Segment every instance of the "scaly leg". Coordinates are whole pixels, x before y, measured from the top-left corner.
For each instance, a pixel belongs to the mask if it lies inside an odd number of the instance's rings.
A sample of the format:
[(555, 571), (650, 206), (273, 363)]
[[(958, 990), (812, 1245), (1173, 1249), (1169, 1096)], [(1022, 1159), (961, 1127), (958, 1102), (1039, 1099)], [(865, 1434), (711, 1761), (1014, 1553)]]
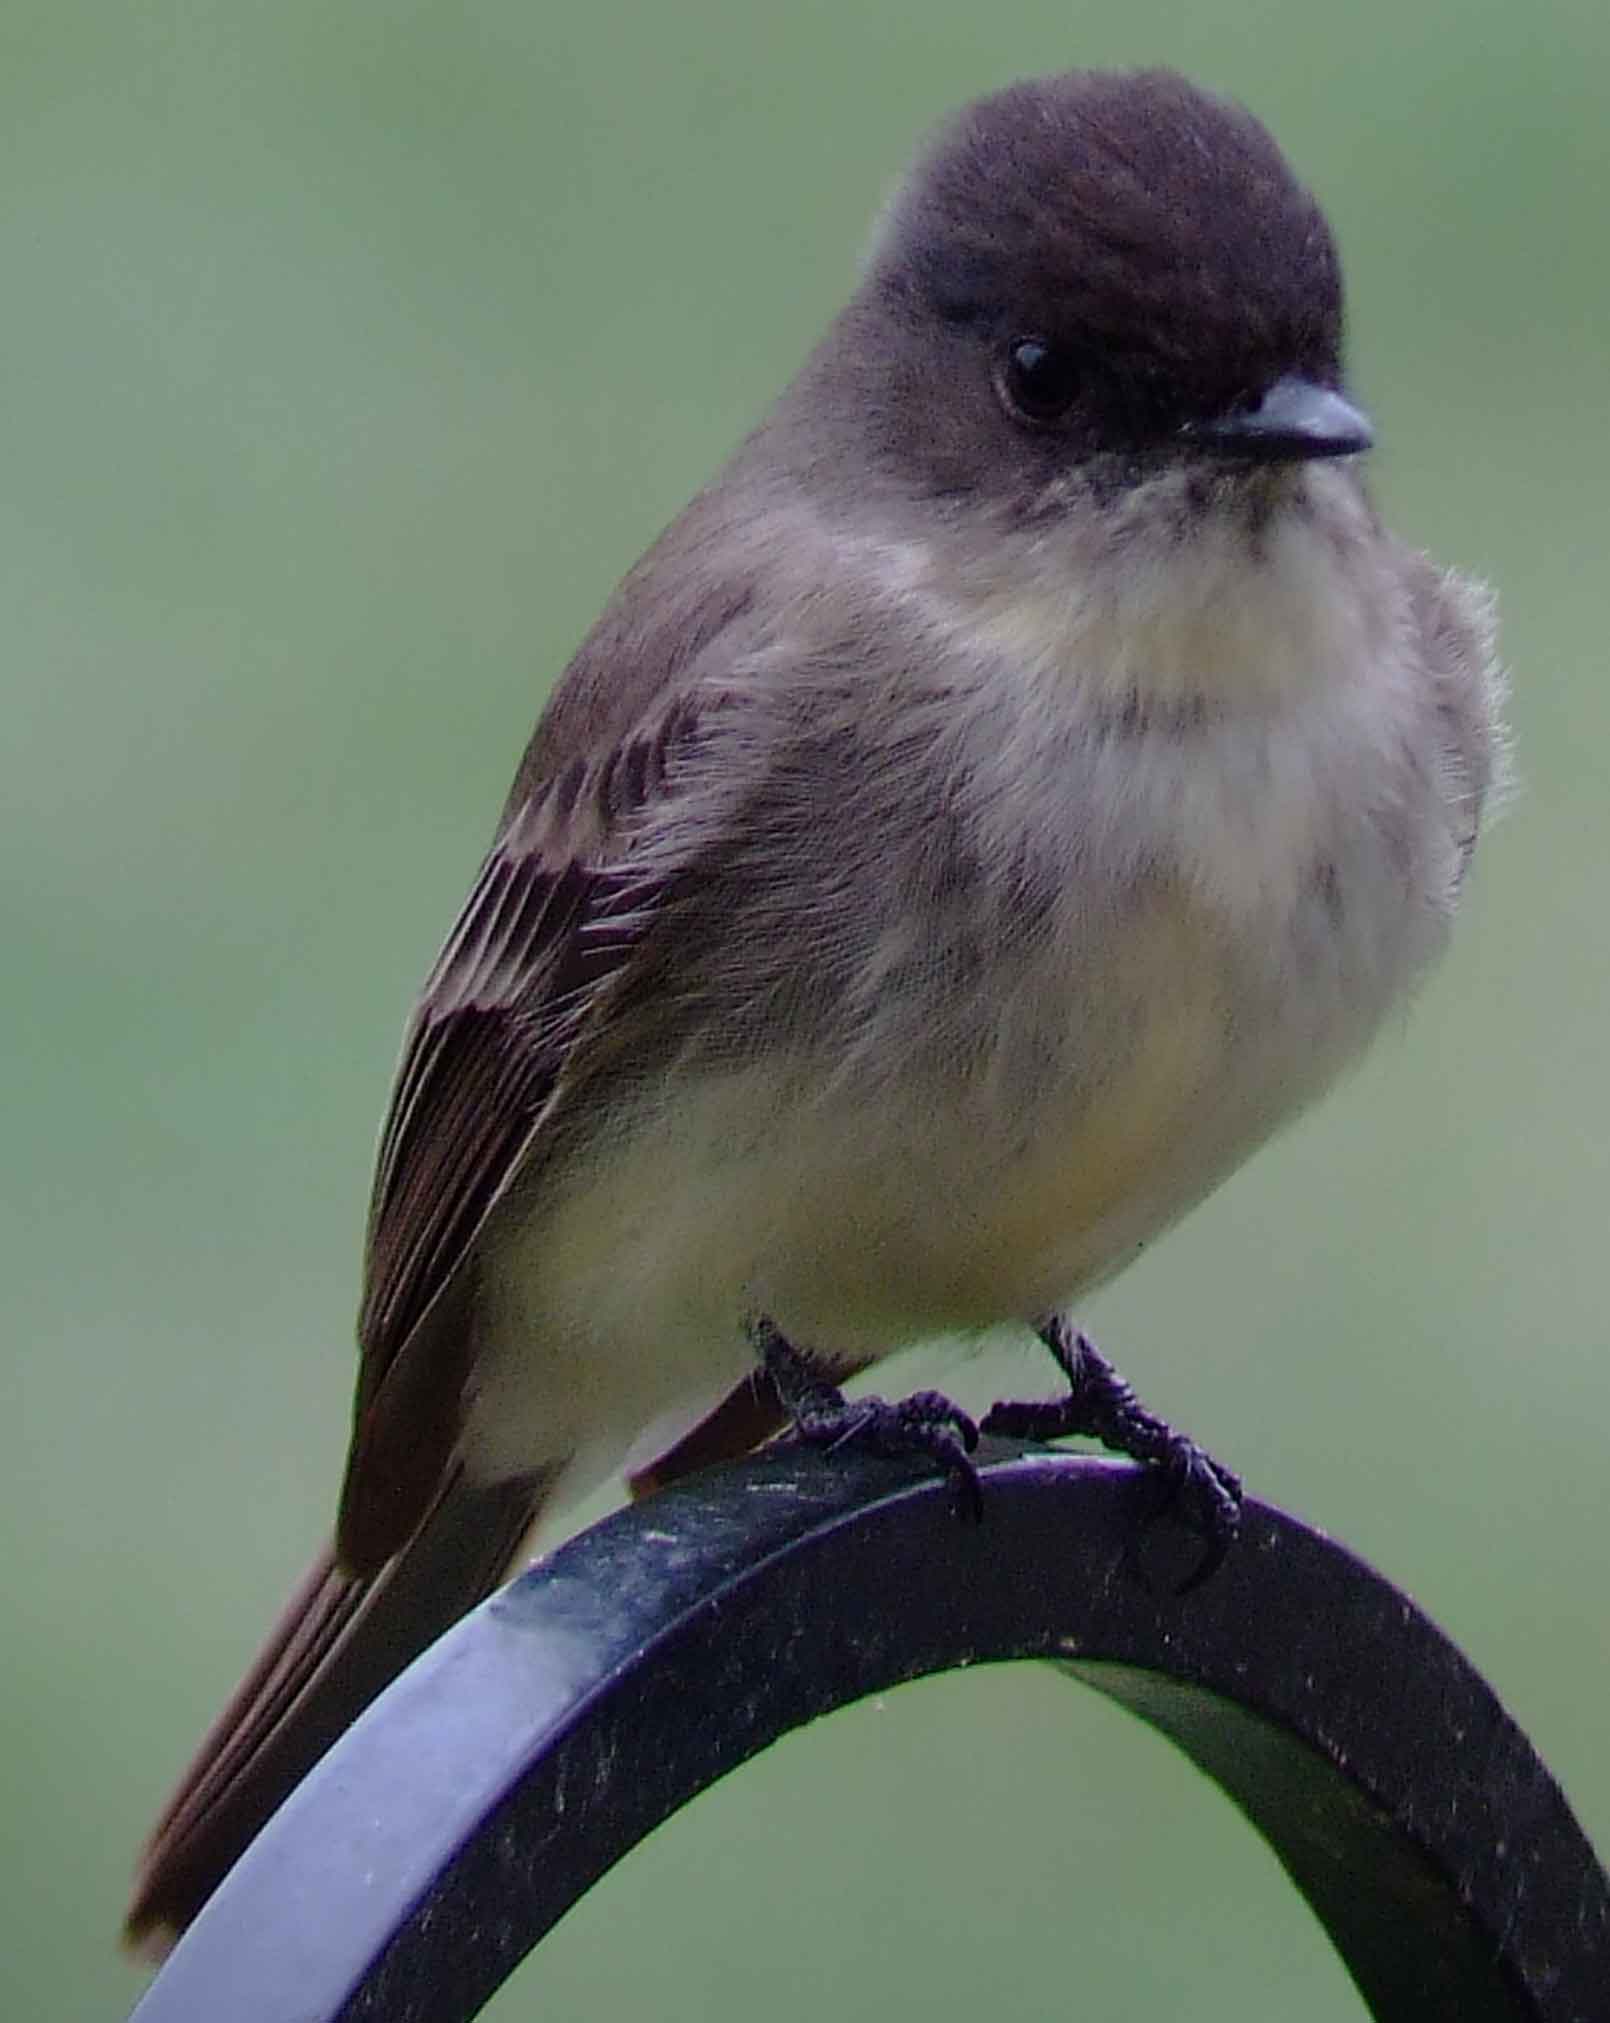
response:
[(942, 1394), (927, 1390), (893, 1402), (878, 1398), (847, 1400), (807, 1353), (790, 1343), (771, 1322), (761, 1317), (750, 1324), (750, 1335), (759, 1356), (793, 1422), (794, 1436), (804, 1444), (830, 1451), (846, 1446), (879, 1456), (928, 1455), (953, 1482), (962, 1514), (978, 1521), (982, 1516), (982, 1499), (977, 1471), (969, 1457), (978, 1440), (978, 1428), (969, 1416)]
[(1179, 1591), (1186, 1592), (1204, 1582), (1221, 1563), (1239, 1528), (1242, 1493), (1241, 1481), (1193, 1441), (1144, 1408), (1129, 1385), (1083, 1333), (1055, 1315), (1040, 1324), (1037, 1331), (1069, 1383), (1068, 1395), (1056, 1400), (996, 1403), (982, 1421), (983, 1433), (1044, 1441), (1077, 1434), (1089, 1436), (1156, 1471), (1164, 1506), (1176, 1510), (1204, 1541), (1204, 1557)]

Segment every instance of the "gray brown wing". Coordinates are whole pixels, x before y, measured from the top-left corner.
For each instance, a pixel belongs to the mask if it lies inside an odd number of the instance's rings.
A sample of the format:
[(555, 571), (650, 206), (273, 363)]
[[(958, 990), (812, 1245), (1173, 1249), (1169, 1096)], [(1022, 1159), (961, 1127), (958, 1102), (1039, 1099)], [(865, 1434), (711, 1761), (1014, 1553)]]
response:
[(426, 984), (408, 1032), (380, 1147), (369, 1222), (354, 1429), (337, 1533), (343, 1564), (371, 1572), (401, 1546), (424, 1514), (449, 1463), (459, 1433), (471, 1335), (460, 1301), (464, 1265), (487, 1214), (524, 1164), (588, 1008), (625, 963), (654, 913), (655, 889), (631, 859), (637, 817), (667, 790), (668, 777), (697, 734), (700, 710), (685, 690), (605, 755), (574, 760), (512, 811)]

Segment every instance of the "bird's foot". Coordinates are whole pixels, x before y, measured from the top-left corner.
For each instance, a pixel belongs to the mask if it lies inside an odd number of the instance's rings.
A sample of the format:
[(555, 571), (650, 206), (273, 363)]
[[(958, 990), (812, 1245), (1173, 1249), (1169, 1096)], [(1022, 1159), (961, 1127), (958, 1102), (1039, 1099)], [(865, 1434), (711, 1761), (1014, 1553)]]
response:
[(751, 1334), (760, 1358), (792, 1420), (792, 1437), (801, 1444), (834, 1452), (847, 1447), (885, 1459), (921, 1453), (935, 1463), (953, 1483), (960, 1513), (976, 1522), (982, 1518), (982, 1497), (977, 1470), (970, 1457), (980, 1435), (973, 1419), (939, 1391), (922, 1391), (894, 1402), (876, 1397), (847, 1399), (806, 1353), (789, 1342), (768, 1320), (752, 1323)]
[(1202, 1584), (1219, 1567), (1239, 1530), (1243, 1492), (1239, 1478), (1198, 1445), (1142, 1406), (1131, 1388), (1086, 1335), (1055, 1316), (1040, 1325), (1039, 1334), (1068, 1381), (1068, 1394), (1056, 1400), (996, 1403), (982, 1421), (983, 1433), (1037, 1441), (1084, 1434), (1152, 1469), (1157, 1488), (1157, 1513), (1177, 1516), (1202, 1541), (1198, 1562), (1176, 1590), (1182, 1594)]

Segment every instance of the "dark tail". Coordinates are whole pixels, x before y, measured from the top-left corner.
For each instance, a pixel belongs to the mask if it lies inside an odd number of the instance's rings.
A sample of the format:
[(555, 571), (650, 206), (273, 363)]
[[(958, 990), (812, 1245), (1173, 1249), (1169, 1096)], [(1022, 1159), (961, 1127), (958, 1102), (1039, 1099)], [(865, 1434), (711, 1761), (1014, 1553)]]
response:
[(409, 1544), (376, 1575), (362, 1578), (344, 1572), (326, 1549), (294, 1595), (267, 1645), (206, 1738), (145, 1847), (125, 1928), (126, 1942), (148, 1957), (160, 1958), (189, 1924), (268, 1817), (339, 1736), (410, 1661), (501, 1582), (553, 1479), (547, 1475), (486, 1487), (451, 1478)]

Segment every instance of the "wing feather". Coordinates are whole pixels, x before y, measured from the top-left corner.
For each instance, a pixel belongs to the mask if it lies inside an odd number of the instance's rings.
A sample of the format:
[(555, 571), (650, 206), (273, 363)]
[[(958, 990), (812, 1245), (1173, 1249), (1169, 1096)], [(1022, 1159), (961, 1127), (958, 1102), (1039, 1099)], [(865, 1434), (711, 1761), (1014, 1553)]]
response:
[(459, 1433), (468, 1353), (464, 1315), (447, 1301), (490, 1210), (531, 1159), (571, 1049), (601, 991), (623, 970), (652, 921), (668, 870), (658, 863), (652, 878), (630, 861), (643, 816), (674, 789), (674, 774), (707, 717), (707, 698), (686, 689), (606, 752), (568, 763), (512, 810), (426, 983), (407, 1034), (377, 1160), (358, 1333), (361, 1353), (353, 1436), (338, 1533), (343, 1561), (361, 1570), (384, 1562), (417, 1524), (449, 1463)]

